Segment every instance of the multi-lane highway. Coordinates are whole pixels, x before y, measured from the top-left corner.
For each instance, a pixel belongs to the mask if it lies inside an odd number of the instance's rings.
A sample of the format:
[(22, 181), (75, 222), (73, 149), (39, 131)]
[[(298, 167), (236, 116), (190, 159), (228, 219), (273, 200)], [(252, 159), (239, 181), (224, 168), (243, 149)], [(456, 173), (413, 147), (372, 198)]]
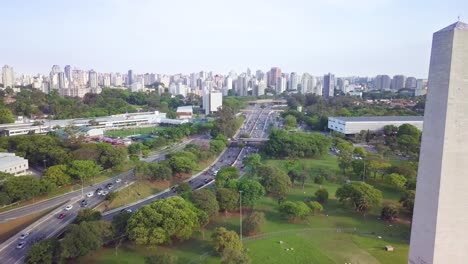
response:
[[(98, 187), (92, 186), (87, 186), (82, 191), (81, 188), (75, 191), (40, 202), (25, 206), (15, 209), (0, 213), (0, 223), (5, 222), (43, 211), (52, 208), (54, 208), (61, 204), (70, 200), (78, 199), (83, 194), (94, 190)], [(190, 143), (194, 139), (190, 139), (174, 145), (169, 148), (154, 153), (148, 157), (142, 160), (149, 162), (158, 161), (165, 158), (167, 154), (176, 151), (183, 149), (186, 145)], [(123, 181), (130, 181), (133, 176), (133, 172), (132, 170), (124, 172), (116, 176), (105, 181), (101, 182), (95, 185), (104, 185), (115, 182), (117, 179), (121, 179)]]
[[(87, 207), (91, 208), (103, 201), (104, 197), (97, 194), (96, 188), (100, 187), (106, 190), (107, 182), (113, 182), (113, 190), (121, 188), (130, 183), (128, 174), (126, 179), (122, 179), (117, 183), (117, 177), (105, 182), (106, 184), (101, 184), (91, 187), (86, 188), (85, 193), (85, 198), (81, 197), (81, 190), (78, 195), (67, 199), (65, 204), (64, 204), (25, 229), (7, 241), (0, 245), (0, 263), (5, 264), (22, 263), (30, 246), (36, 240), (53, 237), (62, 232), (67, 225), (71, 223), (82, 208), (80, 203), (84, 198), (87, 202)], [(193, 189), (201, 189), (214, 183), (214, 174), (221, 168), (227, 166), (235, 166), (243, 170), (242, 160), (252, 153), (258, 151), (254, 148), (249, 146), (242, 148), (234, 146), (229, 146), (212, 165), (204, 171), (187, 180)], [(244, 125), (241, 129), (241, 133), (245, 133), (259, 138), (263, 138), (267, 137), (267, 130), (272, 118), (269, 118), (271, 111), (266, 108), (254, 107), (251, 113), (248, 114)], [(110, 220), (117, 214), (124, 210), (129, 209), (133, 211), (157, 199), (163, 199), (177, 194), (174, 187), (163, 192), (126, 206), (112, 210), (103, 214), (103, 219)], [(29, 233), (28, 237), (23, 240), (19, 239), (20, 235), (25, 233)], [(26, 242), (23, 248), (17, 248), (18, 243), (22, 241)], [(64, 208), (68, 205), (73, 205), (69, 211)], [(86, 193), (93, 193), (92, 197), (86, 197)], [(161, 158), (160, 155), (151, 160), (157, 160)], [(65, 214), (63, 218), (59, 215)]]

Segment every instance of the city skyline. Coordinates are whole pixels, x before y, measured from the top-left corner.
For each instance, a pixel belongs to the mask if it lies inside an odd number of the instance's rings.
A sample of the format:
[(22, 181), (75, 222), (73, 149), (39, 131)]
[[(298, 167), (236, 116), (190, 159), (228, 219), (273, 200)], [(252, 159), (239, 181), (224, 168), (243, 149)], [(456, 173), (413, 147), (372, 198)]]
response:
[[(93, 69), (99, 72), (125, 72), (129, 69), (139, 72), (156, 72), (169, 74), (194, 72), (204, 70), (217, 72), (242, 71), (247, 67), (266, 70), (275, 65), (287, 72), (305, 72), (319, 76), (331, 71), (337, 76), (373, 76), (381, 74), (397, 75), (402, 73), (419, 78), (427, 78), (430, 49), (430, 33), (443, 25), (453, 22), (461, 10), (468, 8), (468, 3), (454, 0), (449, 3), (436, 3), (426, 2), (422, 4), (388, 0), (380, 1), (360, 0), (351, 4), (340, 0), (329, 0), (318, 3), (299, 1), (288, 3), (258, 1), (254, 3), (239, 1), (234, 6), (211, 1), (192, 2), (141, 1), (133, 2), (121, 0), (100, 2), (84, 1), (77, 3), (55, 1), (31, 2), (26, 9), (20, 4), (13, 2), (4, 3), (2, 7), (7, 11), (0, 18), (0, 22), (5, 25), (5, 34), (15, 38), (0, 43), (0, 49), (9, 51), (2, 55), (1, 65), (12, 65), (18, 73), (46, 73), (52, 64), (65, 65), (70, 64), (82, 69)], [(402, 18), (396, 21), (391, 16), (397, 12)], [(431, 16), (435, 12), (439, 13), (437, 17)], [(414, 21), (424, 21), (424, 23), (411, 23)]]

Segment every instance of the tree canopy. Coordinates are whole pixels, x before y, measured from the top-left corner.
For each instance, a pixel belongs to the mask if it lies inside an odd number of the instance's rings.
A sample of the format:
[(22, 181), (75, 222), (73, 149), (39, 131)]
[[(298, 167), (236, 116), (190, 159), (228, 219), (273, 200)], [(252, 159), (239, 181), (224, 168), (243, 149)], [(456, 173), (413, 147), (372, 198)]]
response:
[(352, 204), (355, 210), (359, 212), (365, 212), (373, 206), (378, 206), (382, 201), (382, 193), (381, 191), (366, 183), (362, 182), (352, 182), (344, 185), (337, 189), (335, 196), (337, 197), (340, 202), (348, 203)]

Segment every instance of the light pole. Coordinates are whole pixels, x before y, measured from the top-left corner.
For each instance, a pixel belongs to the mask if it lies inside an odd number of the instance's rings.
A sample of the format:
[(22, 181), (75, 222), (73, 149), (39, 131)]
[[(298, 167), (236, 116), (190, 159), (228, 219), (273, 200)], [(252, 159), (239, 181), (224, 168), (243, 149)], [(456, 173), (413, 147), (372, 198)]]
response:
[(81, 177), (81, 186), (82, 184), (81, 190), (82, 194), (82, 198), (84, 198), (84, 190), (83, 177)]
[(240, 193), (240, 197), (239, 201), (240, 205), (240, 239), (242, 242), (242, 195), (243, 191), (241, 190), (238, 192)]

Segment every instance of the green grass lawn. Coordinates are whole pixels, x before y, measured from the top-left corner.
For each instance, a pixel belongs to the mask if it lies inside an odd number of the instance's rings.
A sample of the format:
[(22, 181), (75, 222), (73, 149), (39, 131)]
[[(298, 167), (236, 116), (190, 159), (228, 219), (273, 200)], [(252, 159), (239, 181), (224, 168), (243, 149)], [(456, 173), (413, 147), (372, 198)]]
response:
[[(339, 203), (335, 198), (334, 194), (340, 184), (327, 182), (321, 185), (314, 184), (310, 177), (303, 188), (296, 184), (288, 195), (287, 200), (303, 201), (307, 197), (311, 197), (320, 187), (328, 189), (330, 196), (330, 200), (324, 207), (324, 212), (301, 221), (293, 223), (281, 218), (277, 210), (277, 200), (269, 197), (263, 197), (254, 209), (265, 213), (266, 221), (260, 234), (252, 237), (244, 237), (244, 244), (248, 251), (253, 263), (354, 263), (375, 263), (390, 264), (407, 263), (410, 228), (409, 224), (403, 222), (389, 224), (378, 219), (379, 207), (364, 216), (355, 212)], [(116, 256), (114, 248), (107, 248), (100, 250), (92, 255), (79, 259), (77, 263), (144, 263), (144, 257), (152, 254), (157, 251), (162, 251), (177, 255), (179, 259), (178, 263), (203, 263), (210, 264), (219, 263), (219, 258), (212, 251), (210, 244), (210, 235), (216, 227), (223, 226), (231, 230), (239, 231), (239, 216), (238, 211), (226, 214), (222, 213), (212, 218), (209, 224), (203, 229), (197, 232), (192, 239), (182, 242), (174, 242), (173, 245), (154, 248), (134, 245), (130, 243), (126, 243), (118, 249)], [(306, 168), (312, 171), (311, 176), (319, 169), (326, 169), (338, 172), (335, 157), (329, 156), (319, 160), (303, 160)], [(394, 201), (400, 194), (389, 189), (383, 192), (384, 199)], [(284, 167), (285, 160), (267, 160), (267, 165)], [(385, 245), (391, 245), (395, 248), (395, 252), (387, 252), (383, 249)], [(245, 209), (244, 216), (251, 210)]]

